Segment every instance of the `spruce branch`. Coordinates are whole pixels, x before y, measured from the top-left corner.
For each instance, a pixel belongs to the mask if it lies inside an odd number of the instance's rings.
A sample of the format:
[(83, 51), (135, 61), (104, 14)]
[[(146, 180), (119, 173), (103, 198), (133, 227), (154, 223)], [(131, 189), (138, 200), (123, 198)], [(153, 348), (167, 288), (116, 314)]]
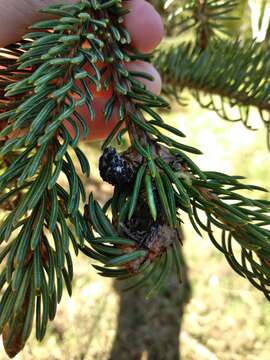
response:
[[(99, 39), (89, 37), (89, 29), (106, 28), (106, 22), (94, 20), (88, 12), (94, 7), (86, 1), (73, 5), (50, 6), (45, 12), (62, 17), (57, 19), (40, 22), (32, 26), (33, 31), (25, 36), (25, 40), (4, 50), (1, 60), (1, 130), (0, 137), (1, 145), (0, 156), (12, 162), (4, 167), (0, 180), (1, 196), (1, 207), (10, 199), (20, 196), (1, 224), (0, 235), (1, 243), (8, 242), (1, 254), (1, 260), (6, 262), (1, 274), (1, 288), (6, 288), (1, 303), (0, 327), (4, 335), (4, 342), (7, 353), (12, 356), (21, 350), (30, 334), (35, 313), (36, 311), (36, 335), (38, 340), (42, 340), (45, 335), (48, 321), (54, 318), (57, 305), (61, 300), (64, 283), (70, 295), (73, 274), (70, 244), (78, 254), (78, 241), (82, 246), (84, 239), (84, 227), (83, 218), (79, 210), (80, 200), (85, 201), (85, 190), (70, 154), (75, 155), (83, 173), (89, 177), (89, 164), (83, 152), (77, 147), (80, 136), (80, 125), (86, 137), (88, 130), (86, 124), (76, 110), (86, 102), (92, 117), (92, 103), (93, 97), (90, 91), (84, 94), (80, 88), (93, 83), (100, 87), (100, 72), (95, 64), (101, 57)], [(68, 191), (61, 186), (58, 179), (61, 173), (66, 176), (69, 184)], [(75, 136), (71, 137), (64, 124), (64, 120), (73, 126)], [(17, 321), (21, 314), (27, 314), (21, 324), (21, 328), (17, 329)], [(88, 74), (84, 69), (84, 65), (93, 71)], [(85, 44), (91, 45), (86, 48)], [(73, 230), (76, 235), (74, 239)]]
[[(157, 110), (169, 106), (164, 99), (151, 93), (141, 82), (140, 78), (149, 79), (149, 74), (129, 72), (124, 65), (128, 62), (146, 57), (132, 48), (129, 34), (122, 23), (126, 11), (119, 0), (98, 1), (94, 0), (81, 0), (77, 4), (52, 6), (45, 10), (48, 14), (59, 15), (57, 19), (38, 22), (20, 44), (8, 46), (1, 59), (0, 82), (1, 89), (0, 140), (0, 155), (4, 160), (1, 166), (0, 189), (0, 206), (8, 213), (0, 226), (0, 242), (5, 245), (0, 254), (0, 261), (3, 265), (0, 277), (0, 287), (3, 293), (0, 303), (0, 326), (7, 354), (12, 357), (21, 350), (30, 335), (34, 318), (36, 322), (36, 336), (39, 341), (44, 338), (49, 320), (53, 320), (65, 286), (71, 295), (73, 274), (71, 244), (76, 255), (80, 250), (95, 261), (94, 267), (104, 276), (130, 280), (129, 288), (143, 286), (152, 279), (149, 295), (155, 294), (162, 286), (173, 266), (181, 280), (181, 259), (180, 255), (182, 214), (186, 212), (196, 232), (205, 231), (218, 249), (223, 252), (230, 264), (237, 272), (246, 277), (269, 298), (269, 207), (269, 201), (248, 198), (241, 194), (241, 190), (264, 190), (255, 186), (242, 184), (240, 178), (201, 170), (189, 157), (188, 153), (201, 154), (199, 150), (182, 142), (185, 134), (163, 122)], [(76, 167), (78, 162), (83, 173), (89, 177), (89, 162), (78, 146), (81, 128), (87, 136), (87, 125), (77, 109), (83, 104), (87, 106), (90, 118), (94, 118), (92, 86), (98, 89), (111, 87), (112, 93), (104, 108), (104, 116), (109, 122), (116, 111), (119, 122), (105, 141), (99, 167), (104, 180), (114, 185), (114, 194), (102, 208), (91, 193), (87, 204), (84, 186)], [(121, 145), (125, 133), (129, 135), (130, 145), (122, 154), (110, 145), (115, 138)], [(60, 173), (68, 179), (67, 189), (60, 185)], [(74, 137), (67, 130), (64, 122), (70, 123), (74, 130)], [(19, 199), (6, 209), (7, 201), (14, 198)], [(235, 243), (240, 245), (241, 257), (235, 252)], [(220, 241), (214, 228), (220, 229), (222, 233)], [(84, 204), (84, 215), (79, 210), (80, 202)]]
[[(180, 3), (174, 0), (169, 0), (164, 2), (164, 7), (166, 10), (170, 10), (168, 20), (167, 27), (174, 29), (175, 34), (182, 34), (187, 31), (192, 31), (195, 36), (197, 44), (203, 50), (207, 47), (212, 38), (216, 39), (222, 37), (229, 35), (229, 30), (226, 26), (227, 21), (235, 20), (238, 18), (232, 15), (233, 10), (235, 10), (239, 4), (239, 0), (197, 0), (185, 1)], [(168, 32), (172, 32), (170, 28)]]
[[(222, 118), (229, 121), (242, 121), (247, 128), (252, 129), (252, 127), (249, 123), (250, 117), (250, 108), (252, 107), (257, 109), (261, 119), (266, 128), (267, 134), (267, 144), (270, 149), (269, 134), (269, 113), (270, 107), (269, 103), (270, 99), (269, 84), (270, 69), (267, 55), (268, 51), (265, 47), (252, 41), (220, 41), (213, 41), (209, 47), (202, 52), (200, 48), (195, 46), (192, 42), (181, 43), (178, 45), (166, 45), (166, 42), (154, 55), (153, 62), (163, 75), (164, 85), (164, 93), (168, 96), (178, 97), (184, 89), (188, 89), (201, 106), (208, 109), (213, 110)], [(237, 109), (238, 114), (231, 114), (231, 109)]]
[[(182, 210), (187, 213), (195, 229), (200, 234), (199, 227), (207, 231), (212, 241), (217, 244), (210, 225), (220, 228), (245, 249), (253, 248), (259, 259), (267, 258), (267, 253), (261, 253), (262, 248), (267, 247), (269, 232), (263, 227), (267, 224), (258, 221), (270, 210), (268, 201), (252, 200), (241, 195), (235, 190), (250, 189), (262, 189), (242, 184), (234, 177), (211, 172), (202, 172), (188, 157), (187, 152), (200, 154), (199, 150), (172, 139), (159, 130), (164, 130), (181, 137), (185, 136), (179, 131), (165, 124), (154, 109), (163, 105), (161, 99), (151, 94), (129, 73), (123, 78), (122, 74), (112, 77), (114, 96), (118, 97), (119, 81), (126, 90), (121, 91), (121, 100), (126, 106), (125, 125), (130, 137), (131, 147), (121, 154), (108, 145), (119, 132), (119, 123), (105, 142), (104, 152), (100, 160), (100, 172), (103, 179), (115, 186), (114, 195), (102, 209), (91, 194), (85, 210), (85, 218), (89, 227), (87, 243), (81, 251), (105, 264), (103, 268), (99, 265), (95, 266), (103, 276), (126, 278), (139, 277), (131, 286), (144, 285), (144, 280), (155, 276), (158, 280), (150, 292), (152, 294), (159, 290), (174, 262), (180, 276), (181, 261), (178, 257), (177, 248), (181, 242), (180, 228)], [(208, 221), (207, 227), (197, 214), (201, 210), (205, 211)], [(120, 43), (117, 48), (125, 55), (126, 49)], [(224, 244), (219, 246), (227, 257), (228, 251)], [(251, 214), (246, 215), (247, 207), (252, 207)], [(114, 53), (109, 49), (110, 43), (107, 44), (109, 53)], [(139, 91), (144, 97), (137, 97)], [(100, 234), (96, 239), (95, 233)], [(233, 252), (230, 257), (235, 258)]]

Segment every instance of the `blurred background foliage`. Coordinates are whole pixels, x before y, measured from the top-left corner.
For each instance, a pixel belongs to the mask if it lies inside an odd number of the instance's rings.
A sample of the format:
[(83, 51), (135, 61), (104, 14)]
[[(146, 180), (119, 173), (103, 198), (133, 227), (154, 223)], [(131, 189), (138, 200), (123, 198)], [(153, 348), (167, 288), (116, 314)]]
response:
[[(144, 291), (125, 293), (121, 292), (121, 283), (102, 278), (96, 274), (88, 259), (81, 255), (74, 262), (75, 273), (72, 299), (65, 294), (54, 322), (50, 324), (48, 334), (41, 345), (32, 337), (21, 354), (15, 359), (28, 360), (110, 360), (177, 360), (181, 349), (182, 358), (186, 360), (258, 360), (268, 360), (270, 351), (269, 339), (270, 331), (269, 304), (261, 294), (246, 281), (235, 274), (224, 258), (207, 239), (199, 238), (184, 218), (185, 225), (183, 230), (185, 235), (184, 254), (188, 268), (188, 274), (184, 286), (179, 288), (173, 276), (161, 293), (156, 298), (148, 300), (144, 299)], [(185, 92), (183, 97), (187, 106), (172, 104), (172, 111), (166, 115), (168, 123), (179, 127), (187, 136), (191, 145), (203, 150), (203, 155), (195, 157), (202, 170), (214, 170), (232, 174), (240, 174), (246, 176), (249, 181), (270, 189), (270, 179), (269, 166), (270, 156), (265, 143), (265, 131), (255, 110), (251, 115), (251, 123), (259, 130), (252, 132), (246, 129), (242, 123), (230, 123), (222, 121), (214, 112), (204, 110)], [(239, 17), (238, 21), (227, 21), (226, 25), (234, 35), (268, 41), (270, 35), (269, 26), (270, 2), (262, 0), (241, 0), (233, 15)], [(94, 190), (98, 199), (104, 202), (110, 196), (112, 189), (109, 185), (101, 183), (97, 169), (99, 153), (97, 144), (92, 143), (81, 146), (91, 161), (92, 169), (92, 180), (86, 184), (89, 191)], [(152, 0), (166, 19), (169, 10), (163, 10), (164, 0)], [(5, 351), (0, 351), (0, 360), (6, 359)], [(177, 6), (186, 1), (177, 1)], [(169, 34), (175, 37), (179, 34)]]

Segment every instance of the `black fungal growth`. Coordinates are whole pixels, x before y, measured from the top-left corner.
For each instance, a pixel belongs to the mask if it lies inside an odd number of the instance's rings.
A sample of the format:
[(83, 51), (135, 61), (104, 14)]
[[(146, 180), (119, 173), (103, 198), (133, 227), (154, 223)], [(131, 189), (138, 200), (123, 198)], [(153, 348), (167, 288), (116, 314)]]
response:
[(126, 185), (131, 183), (134, 179), (135, 170), (133, 165), (121, 155), (117, 153), (116, 149), (112, 147), (109, 147), (104, 150), (99, 162), (99, 166), (100, 174), (103, 180), (115, 186), (118, 185)]
[(128, 237), (136, 242), (138, 248), (148, 250), (149, 252), (147, 257), (152, 261), (156, 258), (161, 256), (172, 244), (175, 241), (180, 241), (177, 231), (168, 226), (165, 214), (159, 200), (157, 190), (158, 189), (154, 188), (154, 196), (157, 206), (157, 220), (154, 221), (149, 210), (146, 197), (145, 190), (140, 192), (136, 208), (133, 215), (129, 221), (128, 218), (123, 225), (121, 231), (121, 235), (124, 237)]

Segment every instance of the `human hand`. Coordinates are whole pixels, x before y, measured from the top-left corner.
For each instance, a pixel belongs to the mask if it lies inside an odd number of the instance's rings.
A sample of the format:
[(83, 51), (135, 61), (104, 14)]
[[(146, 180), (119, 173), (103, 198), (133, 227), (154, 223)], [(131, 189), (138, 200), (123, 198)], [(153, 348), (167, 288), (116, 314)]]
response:
[[(64, 2), (76, 3), (77, 0), (0, 0), (0, 46), (4, 46), (20, 39), (27, 31), (27, 27), (47, 16), (37, 11), (54, 3)], [(133, 44), (138, 50), (144, 53), (150, 53), (159, 43), (163, 35), (163, 27), (161, 18), (152, 5), (143, 0), (130, 0), (125, 2), (125, 5), (131, 12), (125, 16), (125, 25), (131, 36)], [(103, 111), (104, 105), (110, 95), (104, 91), (97, 93), (94, 100), (94, 108), (96, 115), (95, 121), (91, 122), (84, 106), (78, 110), (86, 120), (89, 127), (90, 139), (93, 140), (103, 139), (113, 128), (118, 119), (115, 117), (109, 122), (105, 122)], [(149, 63), (142, 61), (138, 61), (127, 64), (127, 68), (134, 71), (146, 72), (153, 76), (154, 81), (142, 80), (152, 92), (159, 94), (161, 87), (161, 80), (159, 75), (155, 68)]]

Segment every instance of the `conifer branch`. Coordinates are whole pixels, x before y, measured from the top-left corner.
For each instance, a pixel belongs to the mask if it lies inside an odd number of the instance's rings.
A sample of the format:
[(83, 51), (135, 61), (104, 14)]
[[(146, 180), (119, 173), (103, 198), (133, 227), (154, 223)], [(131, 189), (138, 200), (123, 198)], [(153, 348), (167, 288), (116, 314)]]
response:
[[(155, 65), (163, 75), (164, 87), (164, 91), (166, 95), (178, 98), (181, 93), (184, 89), (188, 89), (202, 107), (216, 111), (221, 118), (230, 121), (242, 121), (246, 127), (253, 129), (249, 124), (249, 110), (251, 106), (257, 109), (261, 119), (266, 127), (267, 132), (268, 146), (270, 149), (269, 138), (269, 118), (270, 102), (269, 81), (270, 71), (267, 47), (261, 45), (250, 41), (241, 42), (237, 40), (233, 41), (220, 41), (212, 41), (208, 48), (202, 52), (200, 48), (189, 42), (171, 46), (163, 45), (154, 55), (153, 61)], [(231, 115), (231, 109), (238, 109), (238, 115)]]
[[(169, 106), (164, 99), (153, 94), (140, 82), (140, 78), (149, 78), (148, 74), (139, 74), (126, 70), (125, 63), (144, 57), (132, 48), (129, 34), (123, 25), (123, 16), (127, 13), (119, 0), (98, 1), (94, 0), (81, 0), (77, 4), (51, 6), (45, 11), (60, 18), (39, 22), (20, 44), (12, 45), (3, 51), (9, 54), (1, 58), (1, 110), (0, 155), (2, 159), (0, 183), (0, 207), (8, 213), (0, 227), (0, 242), (5, 245), (0, 254), (0, 260), (3, 264), (0, 280), (2, 295), (0, 303), (0, 326), (7, 354), (12, 357), (21, 350), (30, 335), (34, 318), (36, 319), (36, 338), (41, 341), (45, 335), (48, 321), (54, 319), (61, 298), (64, 284), (71, 295), (73, 274), (71, 244), (76, 255), (79, 250), (97, 262), (93, 265), (101, 275), (130, 280), (129, 288), (144, 286), (148, 279), (156, 279), (149, 292), (149, 296), (155, 294), (162, 286), (173, 266), (181, 280), (181, 262), (180, 253), (182, 212), (187, 213), (196, 232), (205, 231), (236, 271), (247, 278), (269, 298), (269, 201), (246, 198), (241, 194), (241, 190), (264, 190), (255, 186), (242, 184), (239, 177), (203, 171), (190, 159), (188, 153), (201, 154), (199, 150), (183, 142), (184, 134), (164, 122), (156, 110)], [(105, 141), (99, 167), (102, 178), (114, 186), (113, 196), (102, 208), (91, 193), (87, 202), (84, 186), (73, 159), (79, 164), (83, 173), (88, 177), (90, 170), (88, 160), (78, 147), (81, 128), (84, 136), (88, 136), (86, 122), (78, 112), (79, 107), (86, 104), (90, 118), (94, 119), (92, 87), (98, 90), (104, 87), (113, 89), (104, 109), (104, 116), (109, 122), (116, 111), (119, 122)], [(129, 133), (130, 145), (122, 154), (110, 145), (115, 138), (121, 145), (123, 133)], [(67, 189), (60, 185), (60, 173), (68, 179)], [(234, 243), (241, 246), (241, 260), (234, 253)], [(71, 136), (65, 126), (65, 121), (72, 125), (75, 135)], [(217, 240), (214, 226), (222, 231), (221, 241)], [(80, 202), (84, 204), (84, 215), (79, 210)], [(9, 200), (16, 198), (12, 207), (7, 206)]]
[(231, 14), (239, 4), (239, 0), (193, 0), (180, 2), (180, 3), (174, 0), (165, 1), (164, 8), (171, 11), (169, 11), (167, 27), (172, 28), (175, 34), (182, 34), (187, 31), (192, 32), (196, 39), (197, 45), (204, 50), (213, 38), (216, 39), (223, 37), (229, 34), (229, 30), (226, 26), (226, 22), (238, 19)]

